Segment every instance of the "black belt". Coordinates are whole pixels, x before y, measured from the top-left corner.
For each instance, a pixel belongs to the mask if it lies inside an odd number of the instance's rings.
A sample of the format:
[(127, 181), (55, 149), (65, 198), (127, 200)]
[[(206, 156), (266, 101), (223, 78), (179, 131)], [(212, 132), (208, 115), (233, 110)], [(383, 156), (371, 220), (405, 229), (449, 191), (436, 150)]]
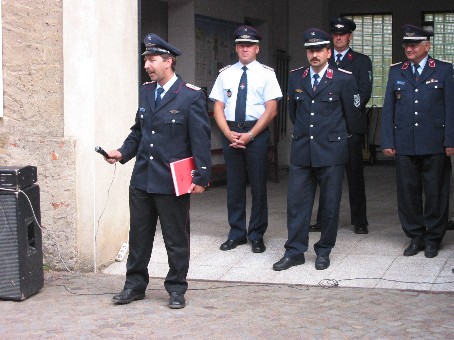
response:
[(255, 121), (246, 121), (242, 123), (233, 121), (227, 121), (228, 126), (231, 127), (236, 127), (240, 128), (245, 127), (252, 127), (256, 124), (257, 120), (253, 120)]

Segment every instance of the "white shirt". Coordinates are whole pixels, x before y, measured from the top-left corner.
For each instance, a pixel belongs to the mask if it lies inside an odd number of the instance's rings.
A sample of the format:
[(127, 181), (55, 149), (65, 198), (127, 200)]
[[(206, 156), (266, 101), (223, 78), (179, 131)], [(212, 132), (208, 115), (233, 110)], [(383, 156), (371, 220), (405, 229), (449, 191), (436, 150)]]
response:
[[(256, 60), (247, 65), (247, 78), (248, 82), (247, 89), (246, 112), (246, 121), (254, 121), (259, 119), (265, 110), (265, 102), (274, 99), (282, 99), (282, 92), (279, 85), (274, 71), (270, 68), (261, 64)], [(242, 68), (244, 65), (238, 61), (237, 63), (221, 71), (217, 78), (209, 97), (213, 101), (217, 100), (225, 103), (224, 113), (227, 121), (235, 121), (235, 111), (239, 82), (243, 72)]]
[[(161, 100), (163, 97), (170, 88), (175, 82), (178, 79), (175, 73), (174, 73), (173, 77), (165, 84), (162, 87), (164, 91), (161, 94)], [(161, 87), (158, 83), (156, 89), (156, 90), (160, 87)], [(157, 91), (155, 91), (155, 99), (157, 95)]]
[[(319, 77), (318, 81), (320, 84), (320, 82), (324, 75), (329, 65), (328, 64), (318, 73)], [(314, 81), (313, 75), (316, 74), (313, 70), (311, 66), (310, 69), (310, 71), (311, 83), (313, 87)]]

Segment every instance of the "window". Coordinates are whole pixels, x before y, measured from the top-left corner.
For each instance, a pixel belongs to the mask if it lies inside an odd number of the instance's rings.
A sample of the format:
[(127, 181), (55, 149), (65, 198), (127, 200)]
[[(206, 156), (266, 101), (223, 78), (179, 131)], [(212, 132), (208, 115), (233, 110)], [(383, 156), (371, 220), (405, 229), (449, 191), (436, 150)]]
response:
[(454, 63), (454, 12), (447, 13), (424, 13), (424, 26), (428, 29), (433, 29), (434, 36), (431, 40), (432, 44), (430, 55), (435, 58), (447, 61)]
[(353, 34), (353, 38), (350, 45), (353, 50), (367, 55), (371, 58), (373, 69), (373, 88), (371, 98), (367, 105), (369, 107), (373, 105), (382, 107), (386, 90), (386, 86), (389, 66), (392, 62), (392, 15), (385, 15), (379, 14), (377, 15), (345, 15), (356, 23), (357, 27)]

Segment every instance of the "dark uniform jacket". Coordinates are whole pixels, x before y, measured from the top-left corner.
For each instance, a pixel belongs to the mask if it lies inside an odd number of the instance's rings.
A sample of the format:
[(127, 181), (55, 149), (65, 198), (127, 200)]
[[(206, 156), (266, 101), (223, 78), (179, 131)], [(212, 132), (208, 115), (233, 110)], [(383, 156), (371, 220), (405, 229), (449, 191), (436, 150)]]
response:
[(411, 64), (409, 61), (391, 66), (389, 74), (382, 116), (381, 141), (381, 149), (395, 149), (398, 154), (405, 155), (423, 155), (445, 153), (444, 147), (454, 147), (454, 89), (453, 68), (452, 64), (429, 58), (419, 78), (415, 81)]
[(196, 169), (193, 174), (193, 183), (203, 186), (207, 186), (209, 181), (211, 165), (210, 143), (211, 137), (210, 125), (206, 109), (206, 100), (204, 92), (200, 89), (192, 85), (184, 83), (180, 76), (163, 97), (157, 108), (155, 108), (155, 98), (156, 82), (145, 83), (140, 89), (140, 105), (136, 115), (135, 123), (131, 128), (131, 132), (119, 150), (123, 157), (122, 164), (136, 156), (136, 162), (132, 174), (130, 186), (150, 193), (169, 194), (175, 194), (169, 163), (174, 161), (193, 156), (195, 161)]
[(327, 69), (315, 92), (312, 90), (309, 67), (293, 70), (289, 77), (288, 100), (288, 110), (290, 119), (294, 126), (290, 158), (290, 162), (295, 165), (319, 167), (345, 164), (348, 155), (347, 146), (347, 139), (350, 133), (360, 133), (361, 129), (360, 112), (360, 97), (353, 76), (343, 71), (331, 68)]
[(354, 77), (359, 91), (361, 102), (361, 120), (362, 128), (361, 133), (365, 133), (367, 128), (367, 120), (365, 107), (371, 98), (373, 73), (371, 59), (366, 55), (354, 51), (350, 48), (338, 65), (336, 65), (335, 60), (334, 49), (331, 57), (329, 60), (330, 65), (334, 67), (350, 71)]

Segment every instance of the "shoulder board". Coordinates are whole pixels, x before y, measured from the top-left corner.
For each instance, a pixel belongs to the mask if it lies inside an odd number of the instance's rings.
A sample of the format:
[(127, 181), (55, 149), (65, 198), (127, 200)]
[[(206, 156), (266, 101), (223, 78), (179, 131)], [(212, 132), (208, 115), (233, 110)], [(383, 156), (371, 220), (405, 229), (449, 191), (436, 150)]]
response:
[(264, 68), (274, 72), (274, 69), (266, 65), (261, 64)]
[(291, 72), (295, 72), (296, 71), (304, 68), (304, 66), (297, 68), (290, 71)]
[(155, 83), (155, 81), (150, 81), (152, 82), (146, 82), (141, 85), (147, 85)]
[(338, 68), (339, 71), (349, 74), (352, 74), (352, 72), (341, 68)]
[(392, 64), (391, 63), (390, 67), (398, 65), (402, 63), (403, 62), (400, 62)]
[(186, 86), (187, 87), (194, 90), (201, 90), (201, 88), (191, 84), (187, 83), (185, 84)]
[(224, 67), (218, 71), (220, 73), (227, 69), (231, 67), (233, 65), (228, 65)]

